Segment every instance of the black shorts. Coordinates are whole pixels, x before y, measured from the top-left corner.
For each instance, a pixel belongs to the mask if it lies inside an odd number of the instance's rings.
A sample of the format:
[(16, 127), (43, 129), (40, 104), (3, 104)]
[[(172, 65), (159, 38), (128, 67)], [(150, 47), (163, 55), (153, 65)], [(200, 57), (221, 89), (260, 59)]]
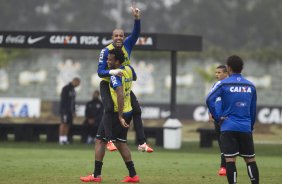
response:
[(61, 122), (66, 124), (71, 125), (73, 124), (73, 114), (71, 113), (62, 113), (61, 116)]
[[(113, 125), (112, 130), (113, 140), (119, 141), (125, 143), (127, 142), (127, 136), (128, 128), (126, 128), (122, 127), (118, 118), (118, 113), (114, 113), (113, 117)], [(102, 140), (106, 141), (105, 134), (103, 119), (102, 118), (102, 123), (100, 123), (96, 137), (96, 139)], [(124, 118), (127, 123), (127, 124), (131, 124), (130, 123), (132, 119), (132, 115), (129, 115), (125, 117)]]
[(223, 131), (225, 132), (221, 132), (220, 137), (222, 149), (223, 152), (225, 157), (235, 157), (239, 155), (239, 156), (247, 158), (251, 158), (255, 157), (255, 153), (254, 149), (253, 138), (252, 133), (237, 132), (231, 131)]

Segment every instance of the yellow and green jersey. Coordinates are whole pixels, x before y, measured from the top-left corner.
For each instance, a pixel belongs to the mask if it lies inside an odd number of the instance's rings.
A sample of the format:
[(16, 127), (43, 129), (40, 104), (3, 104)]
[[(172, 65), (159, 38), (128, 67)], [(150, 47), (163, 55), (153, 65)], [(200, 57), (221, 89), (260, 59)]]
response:
[[(123, 45), (122, 50), (124, 54), (124, 63), (123, 61), (122, 65), (125, 66), (130, 64), (129, 55), (126, 49), (125, 50), (125, 45), (124, 47)], [(107, 53), (106, 55), (105, 53), (103, 54), (108, 56), (108, 53), (109, 51), (114, 49), (114, 45), (112, 44), (109, 45), (105, 48), (107, 49), (103, 51)], [(109, 82), (110, 81), (110, 77), (105, 77), (101, 79), (107, 81)], [(106, 70), (110, 71), (109, 70), (108, 65), (107, 67), (106, 65)], [(107, 58), (104, 59), (107, 61)]]
[(110, 90), (113, 102), (114, 102), (114, 112), (118, 112), (117, 93), (116, 95), (115, 89), (120, 86), (124, 87), (123, 88), (124, 98), (124, 107), (123, 112), (126, 113), (132, 111), (131, 101), (130, 94), (132, 86), (132, 82), (135, 77), (136, 79), (136, 74), (133, 68), (129, 65), (130, 66), (124, 66), (120, 67), (121, 71), (122, 69), (123, 77), (115, 76), (111, 76), (109, 86), (110, 84)]

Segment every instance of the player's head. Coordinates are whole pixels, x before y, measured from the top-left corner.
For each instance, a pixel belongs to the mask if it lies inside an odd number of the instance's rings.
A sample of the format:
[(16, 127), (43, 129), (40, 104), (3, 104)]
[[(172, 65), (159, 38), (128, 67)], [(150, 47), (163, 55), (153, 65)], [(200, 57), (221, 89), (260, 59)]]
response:
[(80, 85), (80, 78), (76, 77), (74, 79), (73, 77), (72, 84), (75, 88), (76, 87)]
[(123, 42), (125, 37), (124, 32), (122, 29), (114, 29), (112, 33), (112, 38), (114, 46), (120, 48), (123, 46)]
[(92, 95), (93, 99), (98, 99), (100, 95), (100, 92), (97, 90), (95, 90)]
[(108, 66), (110, 69), (114, 69), (119, 68), (124, 61), (124, 54), (122, 50), (123, 49), (117, 48), (113, 48), (115, 49), (109, 50), (107, 61)]
[(215, 75), (217, 80), (222, 80), (227, 77), (228, 77), (227, 67), (224, 65), (220, 65), (216, 68)]
[(233, 55), (227, 58), (227, 66), (228, 72), (232, 74), (233, 73), (241, 73), (241, 72), (243, 69), (243, 65), (244, 65), (243, 61), (240, 57), (236, 55)]

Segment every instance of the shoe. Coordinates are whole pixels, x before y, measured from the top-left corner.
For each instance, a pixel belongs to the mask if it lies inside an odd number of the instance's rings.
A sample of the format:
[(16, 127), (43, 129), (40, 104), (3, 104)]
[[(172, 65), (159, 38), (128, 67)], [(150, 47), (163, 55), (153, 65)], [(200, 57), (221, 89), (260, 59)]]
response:
[(122, 182), (131, 183), (139, 183), (140, 181), (139, 176), (135, 175), (134, 177), (126, 176), (122, 181)]
[(117, 149), (113, 142), (112, 141), (108, 141), (107, 145), (106, 146), (109, 151), (116, 151)]
[(138, 151), (143, 152), (153, 153), (151, 152), (155, 151), (146, 143), (143, 144), (138, 146)]
[(94, 175), (95, 174), (92, 174), (84, 177), (80, 177), (80, 180), (83, 182), (101, 182), (102, 180), (102, 178), (100, 177), (95, 178)]
[(226, 168), (225, 167), (221, 167), (218, 172), (218, 175), (221, 176), (226, 176)]

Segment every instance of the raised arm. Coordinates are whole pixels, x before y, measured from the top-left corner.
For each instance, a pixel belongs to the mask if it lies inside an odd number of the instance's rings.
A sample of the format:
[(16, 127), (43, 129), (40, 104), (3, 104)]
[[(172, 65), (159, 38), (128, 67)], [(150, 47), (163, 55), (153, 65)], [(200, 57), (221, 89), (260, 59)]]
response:
[(131, 7), (132, 14), (135, 20), (134, 21), (134, 26), (132, 31), (130, 35), (125, 39), (124, 44), (127, 49), (127, 50), (129, 53), (129, 55), (136, 42), (137, 41), (140, 34), (141, 28), (140, 14), (140, 10), (134, 6)]
[(132, 15), (133, 15), (135, 19), (140, 19), (140, 15), (141, 13), (140, 9), (135, 6), (135, 4), (131, 6)]

